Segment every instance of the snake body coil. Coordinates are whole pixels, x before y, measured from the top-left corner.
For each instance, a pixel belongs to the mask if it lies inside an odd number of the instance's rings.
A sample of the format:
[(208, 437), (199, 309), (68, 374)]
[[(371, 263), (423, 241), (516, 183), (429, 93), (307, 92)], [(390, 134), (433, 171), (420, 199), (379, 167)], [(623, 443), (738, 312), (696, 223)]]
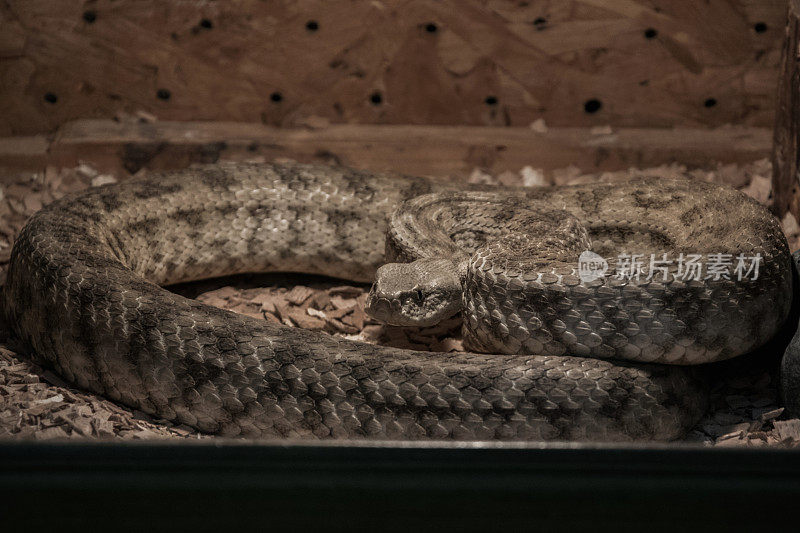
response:
[[(464, 312), (473, 347), (507, 354), (418, 352), (371, 345), (256, 320), (178, 296), (158, 285), (244, 272), (294, 271), (370, 281), (383, 261), (387, 219), (396, 207), (434, 193), (453, 195), (452, 189), (426, 179), (380, 175), (317, 166), (226, 164), (152, 176), (89, 190), (57, 201), (32, 217), (16, 240), (4, 292), (4, 310), (17, 335), (39, 359), (74, 384), (156, 416), (227, 436), (314, 438), (600, 440), (669, 439), (679, 436), (699, 418), (705, 401), (701, 385), (684, 367), (646, 362), (700, 363), (734, 356), (764, 343), (784, 321), (791, 301), (789, 253), (779, 225), (765, 209), (735, 191), (711, 184), (674, 180), (640, 180), (627, 184), (601, 184), (507, 192), (506, 202), (546, 203), (581, 220), (595, 252), (611, 257), (622, 242), (633, 252), (761, 254), (763, 261), (758, 281), (712, 280), (680, 282), (673, 268), (660, 280), (582, 282), (576, 277), (577, 257), (557, 256), (553, 265), (526, 259), (536, 247), (545, 247), (547, 235), (495, 238), (487, 228), (497, 226), (505, 209), (469, 207), (484, 222), (464, 230), (462, 205), (436, 218), (462, 248), (484, 246), (471, 257)], [(393, 248), (407, 241), (408, 261), (425, 255), (429, 242), (410, 242), (401, 229), (393, 228)], [(504, 247), (523, 252), (507, 257)]]

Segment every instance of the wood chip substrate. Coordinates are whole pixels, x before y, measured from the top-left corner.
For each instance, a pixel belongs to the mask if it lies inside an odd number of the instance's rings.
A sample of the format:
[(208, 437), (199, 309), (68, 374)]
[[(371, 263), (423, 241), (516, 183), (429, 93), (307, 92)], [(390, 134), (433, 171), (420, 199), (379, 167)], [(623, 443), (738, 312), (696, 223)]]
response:
[[(459, 317), (430, 328), (400, 328), (381, 325), (371, 320), (363, 311), (368, 287), (326, 278), (289, 274), (258, 274), (211, 280), (170, 287), (177, 293), (217, 306), (272, 322), (390, 346), (432, 351), (461, 351)], [(16, 352), (6, 324), (0, 324), (0, 439), (214, 439), (185, 426), (177, 426), (72, 387), (49, 370), (32, 363), (21, 350)], [(690, 432), (685, 441), (718, 446), (795, 446), (800, 444), (800, 419), (789, 418), (781, 404), (776, 384), (779, 353), (760, 353), (717, 364), (711, 382), (712, 406), (705, 418)], [(6, 179), (0, 193), (0, 284), (4, 280), (13, 238), (28, 216), (49, 202), (71, 191), (117, 181), (115, 176), (99, 174), (92, 168), (84, 164), (74, 169), (49, 169), (41, 174), (28, 174)], [(765, 160), (744, 166), (728, 165), (709, 171), (689, 170), (677, 164), (655, 168), (585, 176), (572, 167), (555, 172), (549, 179), (527, 166), (519, 172), (491, 176), (476, 169), (469, 181), (510, 185), (539, 186), (551, 181), (560, 184), (599, 180), (619, 181), (633, 174), (667, 175), (684, 174), (697, 179), (729, 183), (764, 203), (770, 202), (770, 164)], [(792, 250), (800, 248), (800, 226), (790, 214), (782, 222)]]

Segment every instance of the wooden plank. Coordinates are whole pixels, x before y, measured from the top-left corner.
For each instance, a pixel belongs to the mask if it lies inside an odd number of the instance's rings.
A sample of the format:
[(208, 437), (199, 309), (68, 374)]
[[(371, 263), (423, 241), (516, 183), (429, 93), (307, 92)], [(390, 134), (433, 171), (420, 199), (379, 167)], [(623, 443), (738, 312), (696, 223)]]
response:
[(283, 129), (248, 123), (212, 122), (121, 122), (98, 120), (80, 120), (65, 125), (55, 137), (49, 151), (49, 164), (69, 166), (85, 161), (104, 171), (178, 168), (192, 163), (255, 159), (267, 161), (282, 158), (337, 164), (372, 170), (391, 170), (411, 174), (463, 178), (478, 168), (489, 172), (518, 171), (526, 165), (547, 172), (573, 165), (583, 171), (616, 170), (632, 167), (644, 168), (677, 161), (691, 167), (711, 168), (717, 163), (744, 163), (770, 156), (771, 132), (765, 128), (673, 129), (626, 129), (595, 131), (585, 128), (554, 128), (541, 132), (526, 128), (423, 126), (334, 125), (316, 128)]
[(800, 42), (800, 0), (790, 0), (788, 10), (782, 57), (781, 75), (778, 87), (778, 99), (774, 130), (774, 148), (772, 156), (773, 170), (773, 189), (774, 201), (773, 208), (780, 218), (789, 210), (796, 220), (800, 220), (800, 189), (798, 169), (800, 168), (800, 107)]
[(0, 136), (25, 135), (54, 131), (62, 124), (79, 118), (111, 118), (120, 113), (148, 112), (163, 120), (247, 121), (285, 127), (297, 126), (314, 116), (338, 123), (503, 126), (523, 127), (540, 118), (552, 127), (616, 126), (621, 127), (715, 127), (730, 123), (771, 127), (786, 0), (721, 0), (660, 2), (656, 7), (651, 0), (567, 0), (560, 2), (487, 2), (483, 0), (328, 0), (189, 2), (182, 0), (122, 0), (88, 3), (81, 0), (8, 0), (0, 4), (0, 57), (3, 61), (0, 88)]
[(50, 142), (46, 136), (41, 136), (14, 137), (0, 138), (0, 169), (4, 173), (11, 173), (19, 171), (44, 168), (48, 160), (48, 151)]

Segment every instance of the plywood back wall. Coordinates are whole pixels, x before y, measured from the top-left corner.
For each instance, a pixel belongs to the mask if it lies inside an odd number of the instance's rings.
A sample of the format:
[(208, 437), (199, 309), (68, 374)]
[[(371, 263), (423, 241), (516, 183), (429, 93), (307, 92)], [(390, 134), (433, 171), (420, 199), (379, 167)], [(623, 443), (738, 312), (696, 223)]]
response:
[(71, 119), (108, 117), (142, 110), (164, 120), (214, 120), (258, 122), (279, 126), (333, 123), (501, 125), (525, 126), (540, 118), (551, 126), (716, 126), (728, 123), (764, 126), (771, 125), (786, 0), (585, 0), (575, 1), (383, 0), (266, 1), (130, 0), (5, 0), (0, 3), (0, 136), (49, 132)]

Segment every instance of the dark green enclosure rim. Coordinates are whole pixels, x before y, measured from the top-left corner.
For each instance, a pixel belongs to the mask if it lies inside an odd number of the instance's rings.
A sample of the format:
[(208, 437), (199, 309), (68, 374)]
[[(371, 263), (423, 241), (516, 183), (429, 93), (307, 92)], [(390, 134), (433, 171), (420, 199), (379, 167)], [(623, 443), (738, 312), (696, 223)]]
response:
[(772, 527), (798, 519), (795, 510), (800, 500), (800, 452), (786, 449), (709, 448), (681, 445), (643, 446), (609, 446), (560, 444), (449, 443), (423, 444), (404, 443), (254, 444), (221, 441), (186, 443), (0, 443), (0, 520), (4, 531), (41, 530), (151, 530), (234, 531), (238, 528), (277, 531), (336, 531), (340, 530), (403, 531), (436, 530), (444, 531), (601, 530), (735, 530)]

